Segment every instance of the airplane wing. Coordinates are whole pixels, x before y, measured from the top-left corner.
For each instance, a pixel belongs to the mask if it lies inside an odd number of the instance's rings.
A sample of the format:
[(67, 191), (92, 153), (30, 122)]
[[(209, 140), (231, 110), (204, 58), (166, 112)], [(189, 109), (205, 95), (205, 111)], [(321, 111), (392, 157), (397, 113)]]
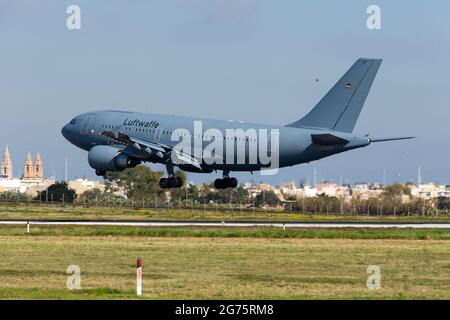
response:
[(160, 143), (150, 142), (137, 138), (128, 135), (121, 132), (119, 130), (115, 131), (104, 131), (99, 134), (106, 137), (107, 137), (113, 140), (117, 143), (132, 147), (137, 150), (146, 152), (150, 155), (155, 153), (158, 157), (163, 158), (165, 154), (169, 152), (171, 148), (167, 146)]
[(132, 137), (128, 137), (130, 141), (132, 144), (132, 146), (138, 150), (143, 150), (151, 154), (156, 152), (156, 153), (160, 158), (168, 151), (172, 149), (168, 146), (160, 143), (150, 142), (138, 138)]
[(100, 134), (113, 140), (118, 143), (131, 147), (139, 151), (146, 152), (149, 156), (154, 154), (163, 160), (165, 157), (165, 162), (169, 163), (170, 162), (177, 165), (191, 165), (198, 169), (202, 169), (199, 161), (190, 155), (181, 152), (167, 145), (163, 144), (159, 142), (154, 142), (148, 141), (125, 134), (118, 131), (113, 132), (111, 131), (104, 131)]

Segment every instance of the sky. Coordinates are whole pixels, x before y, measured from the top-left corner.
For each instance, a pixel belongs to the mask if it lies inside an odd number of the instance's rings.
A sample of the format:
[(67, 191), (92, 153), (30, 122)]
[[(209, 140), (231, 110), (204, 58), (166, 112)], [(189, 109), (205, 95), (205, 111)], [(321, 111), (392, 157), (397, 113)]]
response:
[[(450, 184), (450, 120), (450, 3), (446, 1), (416, 1), (348, 0), (344, 1), (250, 0), (72, 0), (0, 0), (0, 149), (8, 143), (14, 164), (14, 175), (21, 175), (26, 154), (40, 152), (44, 161), (46, 176), (64, 177), (64, 157), (68, 158), (69, 178), (95, 176), (87, 161), (87, 153), (71, 145), (60, 134), (61, 127), (75, 115), (92, 110), (111, 109), (182, 115), (283, 125), (295, 121), (308, 112), (358, 57), (383, 58), (383, 63), (355, 128), (354, 132), (379, 137), (417, 135), (415, 140), (374, 144), (366, 148), (348, 152), (314, 162), (280, 170), (276, 176), (242, 173), (234, 175), (242, 181), (281, 183), (291, 181), (313, 181), (313, 172), (316, 167), (318, 181), (351, 182), (375, 181), (387, 183), (417, 181), (418, 165), (422, 168), (422, 180)], [(73, 4), (81, 8), (81, 30), (70, 30), (66, 27), (67, 7)], [(368, 5), (377, 4), (381, 10), (381, 30), (369, 30), (366, 25)], [(210, 181), (220, 175), (189, 174), (189, 179), (196, 182)]]

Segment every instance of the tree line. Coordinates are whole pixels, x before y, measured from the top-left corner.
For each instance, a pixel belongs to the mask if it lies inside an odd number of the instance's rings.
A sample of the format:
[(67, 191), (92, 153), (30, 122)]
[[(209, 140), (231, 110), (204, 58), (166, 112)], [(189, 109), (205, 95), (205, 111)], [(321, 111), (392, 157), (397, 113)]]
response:
[[(386, 186), (380, 196), (367, 199), (353, 197), (347, 201), (341, 198), (321, 194), (315, 197), (300, 197), (283, 195), (284, 202), (272, 191), (264, 191), (259, 193), (254, 197), (244, 188), (217, 190), (213, 188), (212, 184), (204, 184), (200, 186), (188, 185), (185, 173), (179, 170), (175, 173), (183, 182), (183, 187), (169, 191), (160, 189), (158, 183), (163, 174), (162, 172), (156, 172), (143, 165), (120, 172), (108, 172), (105, 178), (105, 190), (93, 189), (85, 192), (77, 197), (75, 190), (69, 188), (66, 182), (57, 182), (38, 194), (34, 201), (63, 203), (72, 204), (147, 207), (158, 207), (165, 206), (174, 208), (178, 207), (225, 206), (244, 209), (255, 208), (268, 208), (291, 212), (300, 212), (312, 214), (341, 214), (372, 215), (418, 215), (448, 213), (450, 209), (450, 198), (443, 197), (429, 200), (412, 197), (411, 190), (408, 185), (397, 184)], [(13, 193), (0, 193), (0, 200), (30, 201), (29, 196)]]

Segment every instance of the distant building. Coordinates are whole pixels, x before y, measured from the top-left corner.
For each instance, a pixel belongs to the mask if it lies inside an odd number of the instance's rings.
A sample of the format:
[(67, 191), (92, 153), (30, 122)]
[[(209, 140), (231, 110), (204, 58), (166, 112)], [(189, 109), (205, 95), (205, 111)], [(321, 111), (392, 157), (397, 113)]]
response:
[(39, 151), (36, 156), (36, 160), (34, 164), (30, 153), (29, 152), (25, 161), (24, 170), (22, 178), (24, 180), (41, 180), (41, 182), (44, 178), (44, 174), (42, 161), (40, 155)]
[(40, 154), (39, 151), (36, 156), (35, 167), (34, 166), (35, 172), (35, 174), (36, 178), (40, 179), (44, 179), (44, 169)]
[(338, 187), (336, 183), (329, 183), (323, 182), (325, 183), (320, 183), (316, 184), (316, 188), (317, 192), (318, 195), (322, 194), (330, 197), (334, 197), (338, 196)]
[(37, 191), (42, 191), (55, 182), (54, 180), (48, 180), (44, 179), (44, 167), (39, 151), (37, 154), (34, 164), (30, 153), (28, 153), (25, 161), (23, 173), (20, 179), (13, 177), (13, 165), (8, 146), (6, 146), (3, 153), (0, 171), (0, 192), (13, 192), (26, 193), (32, 196), (36, 195)]
[(36, 180), (26, 180), (14, 178), (10, 179), (0, 179), (0, 192), (6, 192), (25, 193), (34, 196), (38, 193), (37, 192), (43, 191), (48, 188), (52, 184), (56, 181), (52, 179)]
[(439, 197), (450, 197), (450, 190), (449, 186), (443, 185), (437, 185), (433, 183), (427, 183), (423, 184), (415, 185), (411, 186), (411, 192), (412, 196), (421, 198), (425, 199), (429, 199)]
[[(244, 184), (244, 186), (251, 197), (254, 197), (258, 195), (259, 193), (264, 192), (273, 191), (274, 189), (275, 188), (270, 185), (265, 183), (261, 183), (254, 186), (250, 183), (246, 184)], [(247, 185), (248, 187), (248, 188), (246, 187)]]
[(317, 194), (317, 189), (312, 187), (308, 185), (304, 185), (303, 188), (301, 188), (299, 193), (298, 194), (299, 197), (315, 197), (319, 194)]
[(296, 196), (298, 192), (298, 190), (294, 182), (289, 182), (281, 185), (279, 189), (280, 189), (280, 192), (284, 195), (292, 196)]
[(3, 192), (26, 193), (27, 189), (27, 185), (23, 184), (21, 179), (17, 179), (10, 178), (6, 179), (0, 179), (0, 191)]
[(382, 195), (383, 191), (383, 190), (379, 184), (367, 183), (357, 183), (352, 186), (350, 186), (350, 193), (352, 197), (355, 197), (363, 200), (367, 200), (371, 198), (378, 198)]
[(3, 155), (1, 167), (1, 172), (0, 176), (3, 178), (7, 179), (11, 179), (12, 177), (12, 163), (9, 151), (7, 144), (6, 146)]
[(105, 185), (104, 184), (100, 182), (95, 180), (79, 179), (75, 179), (68, 182), (68, 184), (69, 188), (74, 189), (77, 195), (81, 195), (82, 194), (86, 191), (94, 189), (98, 189), (102, 191), (102, 193), (105, 189)]

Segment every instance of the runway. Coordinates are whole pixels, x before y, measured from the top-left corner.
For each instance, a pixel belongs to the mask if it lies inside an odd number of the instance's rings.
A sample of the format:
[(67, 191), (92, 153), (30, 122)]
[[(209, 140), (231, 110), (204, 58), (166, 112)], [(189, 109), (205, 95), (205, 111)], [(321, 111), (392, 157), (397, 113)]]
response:
[(243, 227), (266, 227), (281, 228), (285, 229), (290, 228), (358, 228), (362, 229), (367, 228), (402, 228), (425, 229), (450, 229), (450, 223), (355, 223), (311, 222), (275, 222), (253, 221), (243, 221), (237, 222), (225, 221), (221, 222), (215, 221), (133, 221), (93, 220), (0, 220), (0, 225), (49, 225), (62, 226), (66, 225), (73, 226), (117, 226), (140, 227)]

